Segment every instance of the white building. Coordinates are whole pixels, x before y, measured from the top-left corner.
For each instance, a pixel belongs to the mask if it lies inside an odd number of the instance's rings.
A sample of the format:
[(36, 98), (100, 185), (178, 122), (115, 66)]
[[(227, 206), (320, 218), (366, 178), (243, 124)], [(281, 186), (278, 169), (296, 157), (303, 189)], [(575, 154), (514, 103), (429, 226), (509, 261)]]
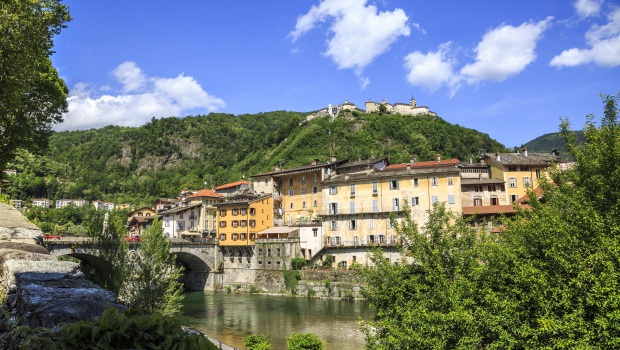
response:
[(164, 234), (169, 238), (184, 238), (188, 236), (196, 236), (200, 233), (199, 228), (199, 223), (201, 219), (200, 215), (202, 203), (192, 205), (182, 204), (181, 205), (159, 213), (158, 215), (162, 218), (162, 223)]

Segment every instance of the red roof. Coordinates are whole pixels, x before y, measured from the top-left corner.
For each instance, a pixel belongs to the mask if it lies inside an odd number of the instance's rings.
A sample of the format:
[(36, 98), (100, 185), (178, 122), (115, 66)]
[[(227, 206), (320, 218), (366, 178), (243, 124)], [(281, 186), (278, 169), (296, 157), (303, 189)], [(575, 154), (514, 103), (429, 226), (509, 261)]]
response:
[[(528, 193), (517, 200), (516, 199), (516, 203), (529, 203), (531, 199)], [(540, 187), (536, 187), (533, 191), (537, 199), (541, 199), (544, 193), (544, 192)]]
[(236, 182), (225, 184), (215, 188), (216, 190), (228, 188), (243, 185), (247, 185), (248, 183), (248, 181), (242, 180), (243, 181), (238, 181)]
[[(492, 205), (490, 206), (464, 206), (462, 209), (463, 215), (472, 215), (477, 214), (481, 215), (490, 214), (513, 214), (516, 212), (513, 205)], [(526, 205), (519, 206), (523, 209), (530, 209), (530, 206)]]
[(429, 161), (410, 163), (405, 163), (395, 164), (387, 166), (384, 170), (388, 171), (392, 170), (402, 170), (406, 169), (408, 165), (413, 169), (418, 168), (425, 168), (440, 167), (455, 166), (461, 162), (457, 159), (450, 159), (446, 160), (434, 161)]
[(207, 197), (220, 197), (221, 195), (210, 189), (202, 189), (196, 193), (188, 197), (188, 198)]

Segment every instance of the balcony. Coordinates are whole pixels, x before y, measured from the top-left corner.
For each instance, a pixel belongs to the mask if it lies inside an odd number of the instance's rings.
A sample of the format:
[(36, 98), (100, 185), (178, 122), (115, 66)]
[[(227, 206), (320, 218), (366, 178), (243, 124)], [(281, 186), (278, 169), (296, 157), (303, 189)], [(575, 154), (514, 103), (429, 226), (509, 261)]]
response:
[[(377, 236), (373, 239), (367, 238), (359, 240), (328, 240), (329, 237), (325, 238), (324, 246), (332, 248), (343, 247), (357, 247), (380, 246), (396, 246), (400, 244), (399, 240), (394, 236), (388, 237), (382, 236)], [(379, 238), (383, 237), (383, 239)]]
[(403, 212), (402, 206), (397, 207), (395, 208), (391, 205), (383, 205), (385, 206), (371, 207), (373, 206), (367, 207), (355, 208), (352, 212), (350, 209), (346, 210), (331, 210), (327, 208), (320, 209), (316, 211), (316, 216), (320, 217), (337, 216), (341, 216), (363, 214), (373, 214), (371, 213), (379, 214), (383, 214), (395, 212), (395, 213), (399, 213)]

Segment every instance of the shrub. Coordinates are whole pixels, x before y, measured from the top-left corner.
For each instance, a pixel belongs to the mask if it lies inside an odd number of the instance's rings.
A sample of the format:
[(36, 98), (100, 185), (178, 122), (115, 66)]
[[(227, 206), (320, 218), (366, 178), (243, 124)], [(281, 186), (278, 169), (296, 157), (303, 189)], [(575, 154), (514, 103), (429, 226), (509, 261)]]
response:
[(243, 339), (244, 345), (247, 350), (270, 350), (271, 348), (270, 339), (264, 334), (253, 334), (244, 338)]
[(291, 269), (294, 270), (301, 270), (306, 264), (306, 260), (303, 258), (293, 258), (291, 261)]
[(302, 334), (292, 333), (290, 337), (287, 340), (287, 350), (325, 350), (325, 345), (316, 335), (309, 333)]

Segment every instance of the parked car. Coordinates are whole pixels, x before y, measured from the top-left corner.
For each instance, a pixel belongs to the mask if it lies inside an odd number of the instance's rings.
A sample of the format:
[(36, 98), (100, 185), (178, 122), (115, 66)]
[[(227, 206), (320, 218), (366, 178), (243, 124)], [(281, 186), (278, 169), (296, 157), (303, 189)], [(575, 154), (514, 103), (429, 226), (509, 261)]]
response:
[(141, 242), (141, 237), (139, 235), (135, 234), (134, 235), (127, 237), (125, 237), (125, 241), (134, 243)]
[(61, 238), (61, 236), (55, 235), (45, 235), (42, 237), (46, 240), (60, 240)]

